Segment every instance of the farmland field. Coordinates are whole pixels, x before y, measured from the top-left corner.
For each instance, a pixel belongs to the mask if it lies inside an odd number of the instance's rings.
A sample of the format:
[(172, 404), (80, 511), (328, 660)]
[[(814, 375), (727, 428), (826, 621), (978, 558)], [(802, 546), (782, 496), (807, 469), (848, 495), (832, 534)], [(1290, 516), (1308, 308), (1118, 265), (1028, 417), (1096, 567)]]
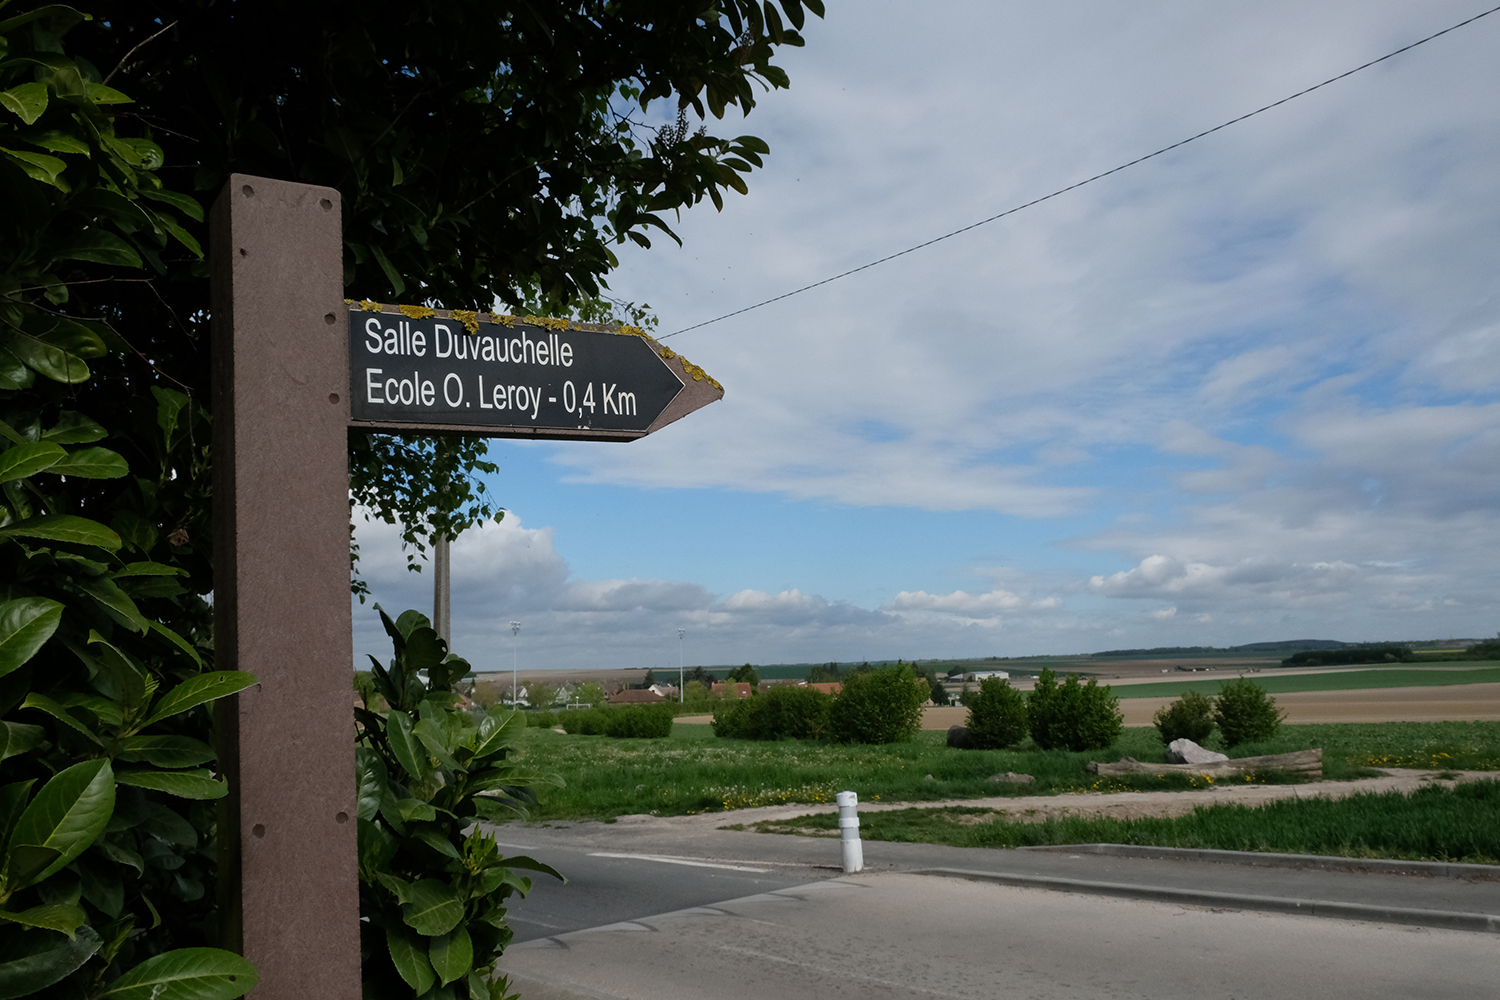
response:
[[(1295, 692), (1423, 687), (1500, 683), (1500, 665), (1481, 663), (1471, 667), (1399, 667), (1380, 669), (1359, 669), (1290, 675), (1263, 673), (1250, 675), (1252, 680), (1272, 695)], [(1146, 697), (1177, 697), (1187, 690), (1194, 690), (1207, 695), (1217, 694), (1221, 683), (1230, 678), (1221, 675), (1213, 679), (1198, 679), (1178, 674), (1178, 678), (1157, 683), (1135, 683), (1113, 687), (1116, 694), (1121, 700)]]

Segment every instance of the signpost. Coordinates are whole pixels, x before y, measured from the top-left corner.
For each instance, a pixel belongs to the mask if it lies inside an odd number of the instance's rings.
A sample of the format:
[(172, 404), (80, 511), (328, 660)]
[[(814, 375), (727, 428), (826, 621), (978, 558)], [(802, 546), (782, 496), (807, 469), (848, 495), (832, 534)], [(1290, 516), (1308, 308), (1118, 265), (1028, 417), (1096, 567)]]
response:
[(358, 1000), (361, 994), (351, 670), (353, 658), (349, 592), (347, 435), (350, 429), (527, 438), (628, 441), (644, 436), (723, 396), (721, 385), (646, 335), (554, 321), (534, 325), (503, 317), (343, 300), (341, 208), (337, 190), (233, 174), (211, 215), (214, 432), (215, 637), (219, 669), (252, 671), (260, 682), (218, 708), (219, 766), (231, 785), (219, 823), (223, 944), (248, 957), (260, 974), (255, 1000)]

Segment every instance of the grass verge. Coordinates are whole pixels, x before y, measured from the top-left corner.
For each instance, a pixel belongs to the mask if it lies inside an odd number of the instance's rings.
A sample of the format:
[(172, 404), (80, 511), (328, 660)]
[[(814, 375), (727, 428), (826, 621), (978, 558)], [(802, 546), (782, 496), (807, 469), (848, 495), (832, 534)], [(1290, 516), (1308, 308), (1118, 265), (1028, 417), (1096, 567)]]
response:
[[(1009, 822), (993, 810), (970, 807), (896, 810), (861, 815), (862, 839), (997, 848), (1094, 843), (1328, 855), (1350, 857), (1500, 864), (1500, 781), (1486, 780), (1456, 786), (1429, 786), (1410, 793), (1361, 793), (1339, 800), (1311, 799), (1278, 801), (1252, 807), (1224, 803), (1196, 808), (1191, 814), (1174, 818), (1119, 819), (1071, 817), (1034, 822)], [(828, 813), (754, 824), (760, 832), (838, 836), (837, 815)]]
[[(1106, 751), (1075, 753), (1022, 748), (1008, 751), (963, 751), (947, 748), (941, 732), (926, 732), (910, 743), (885, 746), (856, 746), (793, 741), (762, 743), (714, 738), (710, 727), (675, 723), (671, 739), (645, 740), (563, 735), (544, 729), (527, 729), (519, 743), (529, 765), (561, 774), (567, 787), (543, 789), (533, 820), (608, 819), (625, 814), (681, 815), (792, 803), (825, 804), (840, 790), (855, 790), (863, 801), (914, 802), (1074, 791), (1184, 790), (1207, 782), (1180, 775), (1097, 778), (1084, 769), (1089, 760), (1113, 761), (1127, 755), (1143, 761), (1165, 762), (1165, 748), (1153, 728), (1128, 728), (1117, 743)], [(1318, 747), (1325, 749), (1325, 777), (1339, 780), (1373, 775), (1370, 766), (1500, 770), (1500, 723), (1404, 723), (1284, 726), (1275, 741), (1234, 748), (1235, 758)], [(994, 783), (987, 778), (1006, 771), (1033, 775), (1034, 784), (1023, 786)], [(1262, 775), (1251, 780), (1277, 781), (1276, 775)]]

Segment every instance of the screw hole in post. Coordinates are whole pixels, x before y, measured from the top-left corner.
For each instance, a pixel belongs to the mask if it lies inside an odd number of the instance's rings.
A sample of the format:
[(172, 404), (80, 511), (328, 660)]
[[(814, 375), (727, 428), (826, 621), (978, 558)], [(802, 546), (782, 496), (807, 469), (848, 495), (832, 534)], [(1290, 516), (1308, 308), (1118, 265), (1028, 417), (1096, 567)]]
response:
[(346, 824), (350, 816), (345, 812), (338, 812), (335, 818), (337, 823), (342, 824)]
[(242, 193), (247, 197), (254, 197), (255, 192), (252, 186), (247, 184), (242, 187)]
[[(331, 404), (338, 404), (340, 400), (338, 393), (330, 393), (328, 398)], [(340, 816), (345, 815), (341, 813)], [(339, 821), (343, 823), (343, 820)]]
[(333, 204), (330, 199), (325, 198), (320, 200), (320, 207), (326, 212), (332, 210)]
[(337, 319), (335, 313), (330, 312), (325, 314), (324, 320), (326, 325), (334, 325)]
[(266, 831), (264, 824), (255, 824), (252, 828), (252, 834), (257, 838), (263, 838)]

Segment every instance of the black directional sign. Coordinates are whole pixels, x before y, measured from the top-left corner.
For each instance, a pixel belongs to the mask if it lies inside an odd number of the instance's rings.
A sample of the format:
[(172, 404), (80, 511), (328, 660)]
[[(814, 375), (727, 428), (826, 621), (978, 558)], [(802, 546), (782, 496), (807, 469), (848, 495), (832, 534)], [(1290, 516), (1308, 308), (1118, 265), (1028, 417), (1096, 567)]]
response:
[(383, 311), (372, 303), (369, 309), (356, 305), (348, 314), (352, 422), (403, 427), (440, 426), (499, 435), (561, 437), (634, 437), (646, 434), (686, 389), (713, 389), (711, 396), (668, 417), (675, 418), (722, 395), (722, 389), (699, 370), (648, 337), (552, 324), (552, 328), (513, 320), (507, 323), (469, 313), (435, 313), (430, 310)]

